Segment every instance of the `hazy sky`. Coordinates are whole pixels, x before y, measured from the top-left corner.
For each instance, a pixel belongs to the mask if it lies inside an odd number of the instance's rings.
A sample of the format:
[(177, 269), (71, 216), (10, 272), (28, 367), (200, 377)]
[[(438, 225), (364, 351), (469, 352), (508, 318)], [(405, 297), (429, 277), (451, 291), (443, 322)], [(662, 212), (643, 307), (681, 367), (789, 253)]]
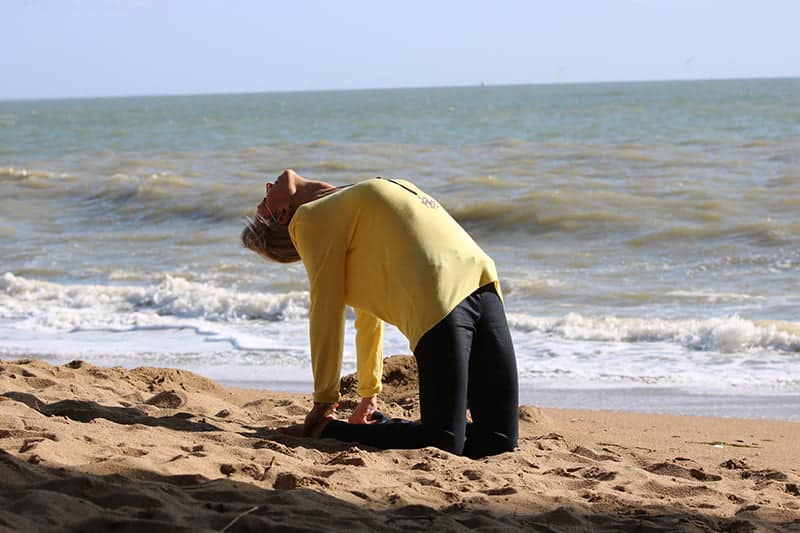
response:
[(363, 0), (214, 0), (0, 0), (0, 98), (11, 98), (272, 91), (388, 87), (635, 80), (800, 76), (800, 0), (407, 0), (397, 1)]

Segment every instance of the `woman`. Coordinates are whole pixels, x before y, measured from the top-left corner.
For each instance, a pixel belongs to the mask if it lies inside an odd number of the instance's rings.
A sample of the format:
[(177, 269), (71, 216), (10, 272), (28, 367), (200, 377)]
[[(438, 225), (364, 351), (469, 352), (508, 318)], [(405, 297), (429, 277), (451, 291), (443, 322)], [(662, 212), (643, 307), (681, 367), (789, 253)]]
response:
[[(377, 178), (344, 187), (335, 187), (325, 182), (306, 179), (289, 169), (266, 186), (266, 196), (257, 208), (257, 218), (241, 232), (244, 246), (267, 258), (281, 262), (304, 261), (310, 285), (310, 338), (315, 404), (301, 428), (301, 434), (364, 444), (380, 448), (412, 448), (434, 446), (452, 453), (476, 458), (513, 450), (518, 438), (518, 395), (516, 361), (502, 303), (495, 264), (437, 202), (408, 181)], [(383, 321), (393, 324), (408, 338), (418, 365), (421, 422), (393, 421), (375, 424), (376, 396), (381, 391)], [(338, 402), (346, 304), (355, 310), (358, 392), (362, 400), (347, 423), (333, 419), (332, 410)], [(470, 408), (472, 423), (467, 425), (466, 408)]]

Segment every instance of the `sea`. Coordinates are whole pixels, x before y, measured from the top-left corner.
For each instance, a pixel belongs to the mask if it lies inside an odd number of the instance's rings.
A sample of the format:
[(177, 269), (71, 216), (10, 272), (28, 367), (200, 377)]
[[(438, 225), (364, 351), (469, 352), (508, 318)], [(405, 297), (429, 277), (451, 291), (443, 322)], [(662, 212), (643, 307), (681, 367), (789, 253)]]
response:
[[(341, 186), (378, 176), (409, 179), (436, 198), (496, 261), (517, 356), (522, 402), (536, 406), (791, 420), (800, 420), (800, 78), (401, 89), (14, 101), (0, 101), (0, 358), (38, 358), (57, 365), (77, 359), (111, 367), (164, 366), (188, 369), (228, 385), (303, 392), (312, 391), (308, 339), (308, 283), (302, 264), (284, 265), (268, 263), (239, 245), (239, 233), (263, 196), (264, 184), (286, 168)], [(394, 327), (386, 327), (384, 354), (410, 354), (407, 341)], [(343, 373), (354, 371), (353, 316), (349, 312)]]

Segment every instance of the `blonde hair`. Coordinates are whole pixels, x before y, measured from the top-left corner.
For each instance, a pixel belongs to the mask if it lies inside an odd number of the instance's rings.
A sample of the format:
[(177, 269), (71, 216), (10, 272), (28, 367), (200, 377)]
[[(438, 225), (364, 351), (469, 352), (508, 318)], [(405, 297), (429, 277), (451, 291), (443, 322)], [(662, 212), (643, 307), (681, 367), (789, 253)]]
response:
[(289, 263), (299, 261), (300, 257), (289, 235), (288, 227), (257, 215), (254, 219), (247, 218), (247, 224), (241, 234), (241, 243), (246, 248), (257, 253), (266, 259), (282, 263)]

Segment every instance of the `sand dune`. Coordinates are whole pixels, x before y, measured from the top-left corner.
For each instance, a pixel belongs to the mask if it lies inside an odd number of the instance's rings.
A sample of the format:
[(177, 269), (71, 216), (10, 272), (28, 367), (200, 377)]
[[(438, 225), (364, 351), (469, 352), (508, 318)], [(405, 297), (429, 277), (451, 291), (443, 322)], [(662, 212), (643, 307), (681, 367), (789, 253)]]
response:
[[(800, 531), (800, 423), (782, 422), (520, 408), (521, 436), (519, 450), (475, 462), (434, 449), (381, 451), (328, 440), (317, 441), (287, 437), (267, 428), (300, 420), (311, 406), (311, 396), (227, 388), (184, 370), (153, 368), (102, 368), (78, 361), (61, 366), (26, 360), (0, 363), (0, 531), (263, 531), (271, 527), (285, 531), (467, 531), (624, 531)], [(391, 416), (417, 416), (415, 367), (411, 358), (399, 356), (387, 359), (381, 409)], [(354, 405), (352, 377), (343, 379), (343, 410)]]

